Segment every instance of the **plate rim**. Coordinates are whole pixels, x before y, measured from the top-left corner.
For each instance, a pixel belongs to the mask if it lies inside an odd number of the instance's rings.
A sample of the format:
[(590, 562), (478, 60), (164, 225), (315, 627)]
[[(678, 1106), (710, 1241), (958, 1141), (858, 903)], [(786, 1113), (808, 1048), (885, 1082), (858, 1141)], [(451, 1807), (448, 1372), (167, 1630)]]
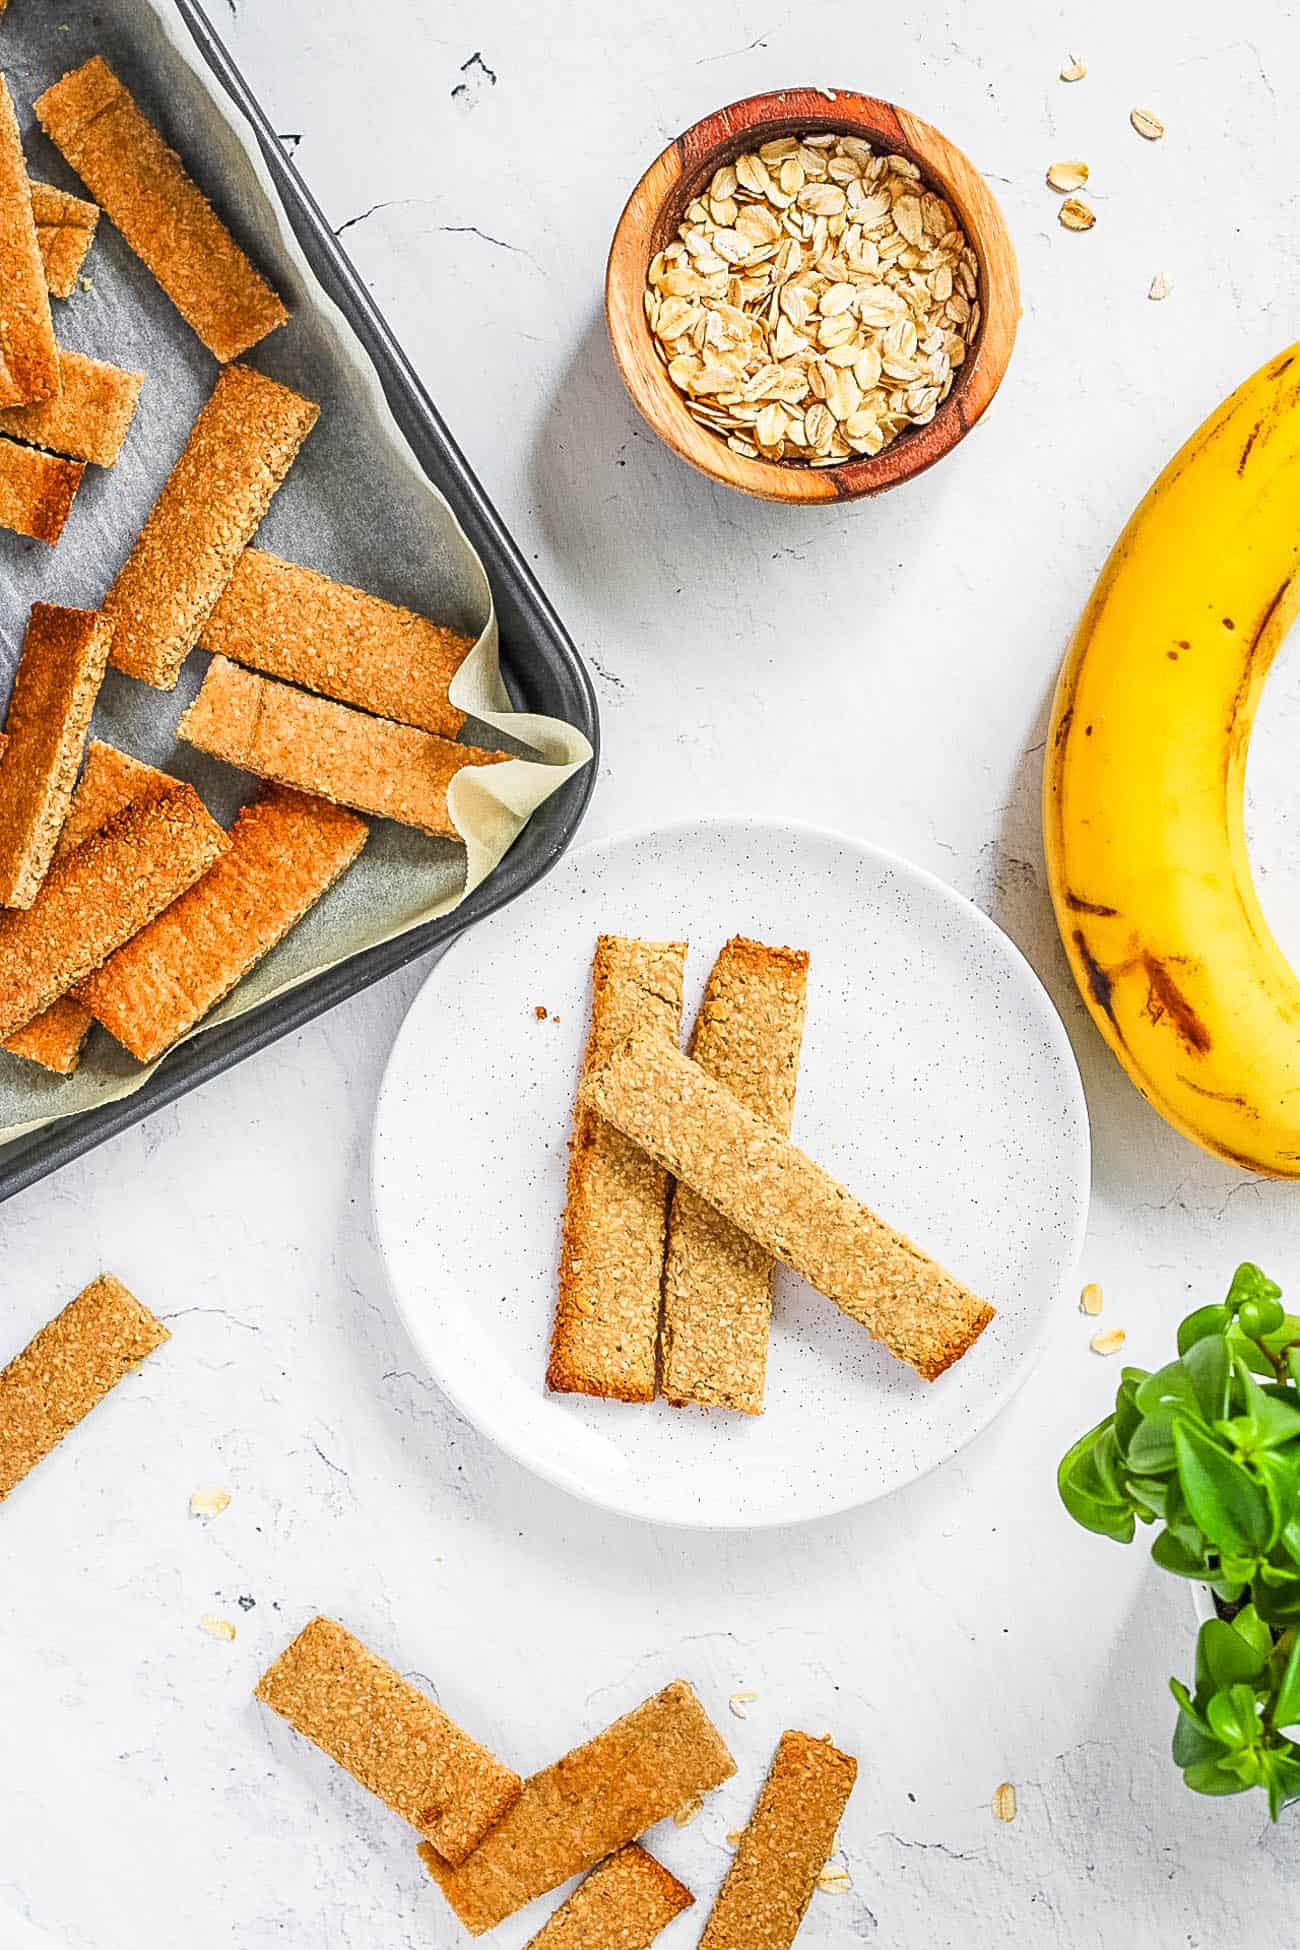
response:
[[(383, 1199), (378, 1170), (382, 1123), (411, 1017), (458, 947), (479, 929), (459, 934), (428, 972), (405, 1011), (384, 1064), (372, 1118), (368, 1173), (376, 1242), (393, 1306), (414, 1353), (453, 1409), (482, 1437), (519, 1467), (580, 1501), (628, 1521), (703, 1534), (735, 1535), (786, 1528), (850, 1514), (908, 1488), (950, 1462), (995, 1423), (1038, 1368), (1047, 1348), (1057, 1313), (1047, 1304), (1029, 1353), (996, 1392), (990, 1410), (945, 1453), (901, 1480), (805, 1511), (764, 1513), (731, 1523), (712, 1517), (654, 1514), (629, 1506), (562, 1467), (523, 1453), (487, 1426), (431, 1359), (394, 1272), (382, 1217)], [(648, 841), (674, 840), (699, 830), (770, 831), (844, 848), (923, 885), (946, 904), (964, 911), (1017, 969), (1045, 1014), (1049, 1040), (1061, 1062), (1077, 1123), (1077, 1166), (1069, 1182), (1075, 1194), (1075, 1215), (1054, 1297), (1059, 1301), (1077, 1276), (1089, 1223), (1092, 1187), (1091, 1122), (1081, 1073), (1065, 1023), (1041, 977), (1018, 944), (976, 903), (931, 870), (874, 841), (813, 822), (760, 814), (705, 813), (651, 825), (632, 826), (568, 849), (554, 871), (580, 866), (586, 858)], [(499, 911), (518, 911), (519, 902)]]

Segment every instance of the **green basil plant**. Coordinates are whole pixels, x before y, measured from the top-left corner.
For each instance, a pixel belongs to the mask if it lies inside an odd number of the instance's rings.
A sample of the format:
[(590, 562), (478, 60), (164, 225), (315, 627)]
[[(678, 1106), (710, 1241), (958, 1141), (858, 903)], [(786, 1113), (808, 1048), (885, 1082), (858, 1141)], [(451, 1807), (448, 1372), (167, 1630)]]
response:
[(1237, 1269), (1224, 1303), (1197, 1308), (1178, 1327), (1177, 1358), (1155, 1373), (1125, 1367), (1112, 1414), (1072, 1446), (1060, 1464), (1057, 1483), (1066, 1509), (1083, 1527), (1126, 1544), (1134, 1538), (1136, 1522), (1158, 1526), (1151, 1555), (1160, 1568), (1211, 1587), (1219, 1615), (1202, 1624), (1197, 1641), (1193, 1691), (1176, 1679), (1169, 1681), (1178, 1709), (1172, 1753), (1188, 1787), (1213, 1796), (1264, 1788), (1274, 1821), (1286, 1804), (1300, 1798), (1300, 1317), (1284, 1312), (1280, 1288), (1251, 1263)]

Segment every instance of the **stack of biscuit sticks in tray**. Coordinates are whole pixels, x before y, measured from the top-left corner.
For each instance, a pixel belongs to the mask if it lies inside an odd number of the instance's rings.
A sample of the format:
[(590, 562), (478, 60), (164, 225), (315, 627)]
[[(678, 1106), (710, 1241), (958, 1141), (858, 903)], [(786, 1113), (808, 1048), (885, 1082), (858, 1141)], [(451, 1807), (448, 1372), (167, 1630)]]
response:
[[(102, 209), (221, 368), (169, 476), (96, 611), (38, 602), (31, 607), (0, 746), (0, 1039), (8, 1051), (65, 1077), (77, 1067), (91, 1023), (98, 1021), (138, 1060), (150, 1063), (199, 1022), (352, 865), (367, 838), (366, 813), (454, 839), (447, 788), (462, 767), (498, 764), (507, 756), (455, 741), (465, 721), (447, 692), (472, 640), (409, 611), (247, 545), (320, 413), (316, 404), (237, 359), (290, 316), (121, 82), (98, 54), (48, 88), (34, 104), (40, 125), (95, 199), (93, 203), (29, 180), (9, 88), (0, 77), (0, 525), (56, 544), (87, 464), (115, 466), (146, 377), (59, 348), (49, 301), (75, 288)], [(190, 785), (88, 734), (106, 668), (169, 692), (196, 645), (214, 652), (203, 685), (177, 730), (194, 747), (265, 782), (263, 792), (223, 830)]]
[(551, 1390), (646, 1403), (660, 1393), (671, 1403), (762, 1413), (775, 1262), (790, 1266), (926, 1380), (934, 1381), (969, 1349), (994, 1317), (993, 1310), (790, 1142), (807, 1001), (808, 953), (737, 937), (725, 944), (710, 973), (688, 1056), (679, 1049), (687, 944), (601, 936), (593, 962), (592, 1012), (572, 1138), (557, 1301), (547, 1379)]

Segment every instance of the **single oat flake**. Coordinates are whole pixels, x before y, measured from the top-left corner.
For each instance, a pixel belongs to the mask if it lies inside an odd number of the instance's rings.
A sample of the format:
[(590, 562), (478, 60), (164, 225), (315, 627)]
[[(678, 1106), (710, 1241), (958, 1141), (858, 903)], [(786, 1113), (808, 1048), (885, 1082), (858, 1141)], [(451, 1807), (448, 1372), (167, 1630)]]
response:
[(747, 1705), (757, 1700), (759, 1696), (757, 1692), (749, 1691), (742, 1691), (734, 1694), (730, 1697), (729, 1704), (730, 1709), (734, 1716), (740, 1719), (747, 1719)]
[(216, 1615), (205, 1615), (199, 1621), (200, 1628), (213, 1637), (227, 1641), (234, 1641), (236, 1637), (236, 1626), (228, 1620)]
[(1165, 272), (1158, 272), (1153, 276), (1148, 292), (1148, 299), (1152, 301), (1161, 301), (1168, 297), (1173, 287), (1173, 280)]
[(1090, 172), (1089, 165), (1080, 159), (1055, 163), (1048, 168), (1046, 178), (1049, 186), (1062, 193), (1070, 193), (1083, 188), (1088, 183)]
[(1095, 1283), (1087, 1283), (1081, 1291), (1079, 1306), (1082, 1313), (1092, 1316), (1100, 1315), (1103, 1308), (1103, 1295), (1101, 1287)]
[(823, 1893), (843, 1894), (851, 1892), (853, 1887), (851, 1877), (847, 1869), (838, 1865), (828, 1864), (821, 1872), (816, 1881), (816, 1888)]
[(1165, 135), (1165, 126), (1159, 117), (1149, 110), (1142, 108), (1134, 108), (1130, 114), (1130, 123), (1138, 134), (1148, 141), (1157, 141)]
[(1068, 196), (1061, 206), (1059, 213), (1059, 221), (1066, 228), (1073, 231), (1086, 231), (1091, 229), (1096, 221), (1095, 214), (1089, 205), (1076, 196)]
[(992, 1799), (992, 1811), (995, 1817), (1002, 1822), (1009, 1823), (1015, 1819), (1017, 1811), (1017, 1796), (1015, 1786), (1009, 1782), (1003, 1782), (995, 1789)]
[(1090, 1348), (1099, 1355), (1108, 1356), (1118, 1352), (1126, 1342), (1126, 1331), (1118, 1328), (1099, 1333), (1090, 1340)]
[(1088, 71), (1086, 63), (1077, 56), (1072, 55), (1060, 71), (1060, 80), (1069, 83), (1076, 82), (1086, 77)]
[(220, 1487), (201, 1488), (192, 1493), (189, 1504), (191, 1515), (204, 1518), (213, 1518), (223, 1513), (230, 1505), (232, 1499), (230, 1490)]

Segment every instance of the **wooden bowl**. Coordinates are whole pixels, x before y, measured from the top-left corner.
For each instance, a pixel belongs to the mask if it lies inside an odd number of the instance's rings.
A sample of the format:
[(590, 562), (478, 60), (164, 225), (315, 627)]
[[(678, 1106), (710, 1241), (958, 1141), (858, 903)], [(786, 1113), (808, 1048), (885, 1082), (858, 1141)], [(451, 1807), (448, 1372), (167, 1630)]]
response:
[[(613, 351), (628, 390), (650, 425), (678, 455), (719, 482), (765, 499), (803, 504), (848, 499), (879, 493), (923, 471), (952, 449), (984, 412), (1000, 383), (1010, 358), (1020, 314), (1020, 286), (1015, 254), (1003, 215), (985, 179), (966, 156), (934, 128), (900, 107), (852, 92), (800, 88), (755, 95), (701, 120), (665, 149), (637, 184), (617, 225), (606, 272), (606, 314)], [(916, 163), (926, 183), (946, 198), (955, 211), (978, 262), (979, 330), (950, 392), (927, 425), (905, 429), (877, 456), (858, 456), (827, 466), (746, 458), (693, 418), (655, 348), (643, 305), (649, 267), (654, 255), (673, 240), (686, 208), (723, 164), (771, 139), (800, 132), (859, 134), (881, 152), (896, 152)]]

